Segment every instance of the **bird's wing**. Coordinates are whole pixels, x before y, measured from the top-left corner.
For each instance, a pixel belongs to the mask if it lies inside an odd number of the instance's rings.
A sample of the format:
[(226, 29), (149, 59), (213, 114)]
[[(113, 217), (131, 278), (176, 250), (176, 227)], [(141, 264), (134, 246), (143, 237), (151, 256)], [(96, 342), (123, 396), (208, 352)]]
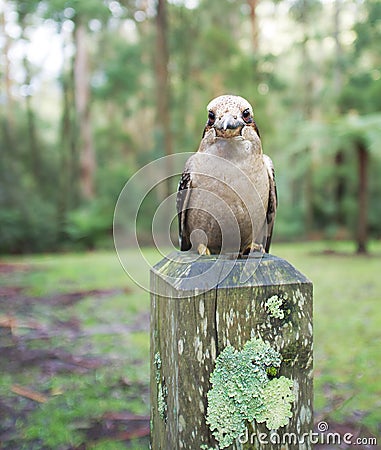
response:
[(179, 242), (181, 251), (188, 251), (191, 247), (190, 236), (186, 226), (187, 214), (187, 206), (188, 206), (191, 189), (191, 174), (189, 170), (185, 169), (183, 173), (179, 182), (177, 196), (176, 201), (176, 205), (178, 217), (179, 235)]
[(278, 204), (277, 191), (275, 179), (275, 175), (274, 166), (272, 160), (267, 155), (263, 155), (264, 162), (267, 170), (269, 181), (269, 197), (267, 210), (266, 215), (267, 229), (267, 233), (265, 245), (265, 250), (268, 254), (270, 248), (276, 212)]

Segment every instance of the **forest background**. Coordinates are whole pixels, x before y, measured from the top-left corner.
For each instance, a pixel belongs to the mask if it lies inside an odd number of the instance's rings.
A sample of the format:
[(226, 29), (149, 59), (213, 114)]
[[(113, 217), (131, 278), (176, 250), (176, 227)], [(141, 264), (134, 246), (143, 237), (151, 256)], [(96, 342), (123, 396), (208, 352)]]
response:
[[(0, 5), (0, 66), (1, 80), (0, 103), (0, 252), (19, 253), (111, 246), (113, 212), (117, 198), (126, 181), (142, 166), (159, 157), (172, 153), (196, 151), (206, 119), (206, 104), (215, 96), (225, 93), (241, 94), (252, 102), (265, 151), (275, 162), (280, 203), (275, 235), (278, 240), (309, 238), (355, 239), (359, 253), (366, 251), (369, 237), (379, 238), (381, 233), (381, 183), (379, 177), (381, 161), (381, 3), (376, 0), (247, 0), (157, 0), (50, 0), (1, 0)], [(150, 230), (150, 217), (143, 212), (142, 229)], [(157, 198), (148, 209), (154, 211)]]

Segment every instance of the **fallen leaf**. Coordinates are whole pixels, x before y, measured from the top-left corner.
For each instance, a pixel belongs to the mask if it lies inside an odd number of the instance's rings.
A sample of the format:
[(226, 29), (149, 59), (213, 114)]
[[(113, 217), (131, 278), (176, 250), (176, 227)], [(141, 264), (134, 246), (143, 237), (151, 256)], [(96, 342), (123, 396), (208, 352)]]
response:
[(48, 397), (40, 393), (35, 391), (28, 388), (23, 387), (19, 385), (14, 384), (11, 388), (11, 391), (16, 394), (26, 398), (30, 399), (39, 403), (46, 403), (49, 399)]

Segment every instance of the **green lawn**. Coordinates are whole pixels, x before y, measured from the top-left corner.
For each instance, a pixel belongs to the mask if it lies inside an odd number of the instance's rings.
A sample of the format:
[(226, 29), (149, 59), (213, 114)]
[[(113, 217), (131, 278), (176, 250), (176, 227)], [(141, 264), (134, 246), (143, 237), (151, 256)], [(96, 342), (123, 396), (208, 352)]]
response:
[[(148, 448), (149, 380), (149, 295), (130, 280), (121, 267), (115, 252), (100, 252), (13, 257), (3, 257), (0, 262), (0, 417), (0, 441), (5, 449), (54, 449), (79, 448), (84, 441), (90, 449)], [(354, 257), (351, 243), (316, 243), (303, 244), (275, 244), (272, 253), (287, 259), (312, 280), (314, 285), (315, 408), (317, 417), (338, 422), (350, 420), (360, 421), (377, 435), (381, 425), (381, 357), (381, 309), (379, 305), (381, 294), (381, 243), (372, 244), (370, 257)], [(132, 251), (127, 257), (134, 261), (143, 283), (148, 276), (146, 267)], [(40, 403), (16, 392), (17, 385), (45, 396)], [(148, 249), (143, 253), (152, 263), (159, 258), (155, 251)], [(322, 253), (326, 249), (335, 250), (334, 254)]]

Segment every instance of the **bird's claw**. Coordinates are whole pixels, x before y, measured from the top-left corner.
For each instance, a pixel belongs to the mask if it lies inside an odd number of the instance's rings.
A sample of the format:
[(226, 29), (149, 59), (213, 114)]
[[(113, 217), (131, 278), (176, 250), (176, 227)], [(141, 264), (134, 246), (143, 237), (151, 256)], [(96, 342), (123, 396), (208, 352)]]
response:
[(262, 244), (258, 244), (254, 242), (252, 242), (249, 248), (249, 254), (254, 253), (254, 252), (265, 253), (265, 250)]
[(211, 254), (210, 251), (207, 246), (203, 244), (199, 244), (197, 250), (198, 254), (201, 255), (207, 255), (209, 256)]

